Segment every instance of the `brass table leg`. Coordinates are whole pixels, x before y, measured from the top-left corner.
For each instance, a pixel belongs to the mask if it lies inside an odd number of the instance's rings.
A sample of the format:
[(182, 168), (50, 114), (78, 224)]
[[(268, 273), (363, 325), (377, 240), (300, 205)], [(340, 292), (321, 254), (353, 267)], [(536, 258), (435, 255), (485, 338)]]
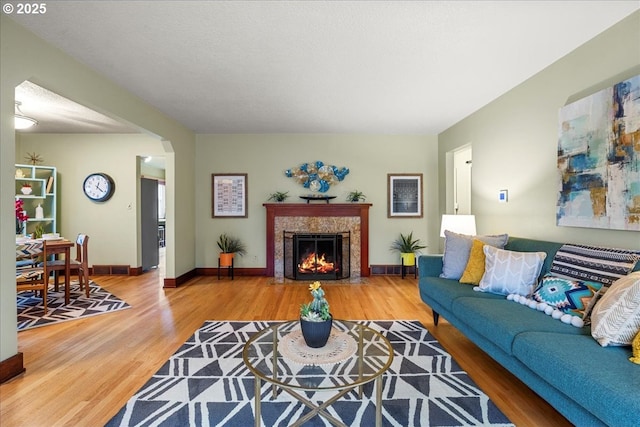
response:
[(255, 377), (254, 391), (255, 397), (254, 395), (255, 401), (255, 416), (254, 427), (261, 427), (261, 380), (257, 376), (253, 376)]

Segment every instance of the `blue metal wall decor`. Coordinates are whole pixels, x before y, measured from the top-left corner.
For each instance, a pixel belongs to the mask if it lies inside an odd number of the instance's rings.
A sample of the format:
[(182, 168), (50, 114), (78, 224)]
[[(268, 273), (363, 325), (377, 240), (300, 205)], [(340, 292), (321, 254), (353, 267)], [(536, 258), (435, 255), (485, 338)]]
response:
[(339, 168), (332, 165), (326, 165), (321, 161), (309, 163), (305, 163), (295, 168), (285, 170), (285, 175), (290, 178), (293, 178), (304, 187), (314, 192), (318, 192), (323, 193), (329, 190), (330, 186), (342, 181), (349, 172), (349, 169), (345, 167)]

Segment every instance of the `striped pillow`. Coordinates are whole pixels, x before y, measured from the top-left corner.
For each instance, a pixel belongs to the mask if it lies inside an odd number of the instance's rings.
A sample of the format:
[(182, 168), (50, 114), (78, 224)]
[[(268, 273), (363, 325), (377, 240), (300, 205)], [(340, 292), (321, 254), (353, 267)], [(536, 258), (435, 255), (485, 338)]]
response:
[(603, 283), (605, 286), (609, 286), (617, 280), (629, 274), (634, 268), (640, 257), (640, 252), (623, 249), (597, 247), (569, 244), (565, 244), (557, 251), (552, 262), (551, 273), (558, 277)]

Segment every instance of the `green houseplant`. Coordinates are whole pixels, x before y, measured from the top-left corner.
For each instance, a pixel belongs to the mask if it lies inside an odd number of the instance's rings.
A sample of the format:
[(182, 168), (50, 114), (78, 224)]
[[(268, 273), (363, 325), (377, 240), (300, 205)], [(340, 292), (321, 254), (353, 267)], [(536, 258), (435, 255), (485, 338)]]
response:
[(408, 266), (415, 265), (415, 253), (427, 247), (427, 246), (421, 244), (420, 239), (413, 239), (413, 232), (411, 232), (407, 235), (404, 235), (401, 233), (399, 238), (395, 239), (392, 243), (390, 250), (400, 252), (401, 258), (403, 262), (403, 265)]
[(227, 267), (232, 265), (232, 261), (235, 254), (242, 256), (246, 253), (246, 247), (244, 243), (238, 238), (223, 233), (219, 237), (217, 243), (218, 246), (221, 251), (220, 258), (220, 267)]
[(352, 202), (356, 202), (365, 201), (366, 197), (363, 192), (357, 190), (353, 190), (347, 195), (347, 199), (345, 200)]
[(272, 200), (278, 202), (282, 202), (286, 200), (289, 197), (288, 192), (282, 192), (276, 191), (278, 192), (271, 193), (268, 199), (268, 200)]
[(325, 346), (331, 333), (332, 321), (332, 316), (329, 310), (329, 304), (325, 297), (324, 291), (321, 287), (321, 283), (317, 281), (309, 285), (309, 289), (313, 297), (312, 302), (302, 304), (300, 308), (300, 322), (303, 338), (308, 346), (314, 348), (319, 348)]

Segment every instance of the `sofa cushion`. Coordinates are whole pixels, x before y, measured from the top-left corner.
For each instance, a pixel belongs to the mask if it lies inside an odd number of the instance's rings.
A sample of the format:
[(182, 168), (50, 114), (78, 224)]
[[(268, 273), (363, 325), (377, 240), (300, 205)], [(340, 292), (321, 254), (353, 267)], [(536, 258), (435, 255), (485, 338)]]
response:
[(465, 285), (453, 280), (433, 277), (420, 279), (420, 285), (421, 293), (425, 294), (427, 298), (435, 301), (447, 310), (451, 310), (452, 304), (457, 298), (464, 297), (477, 297), (481, 296), (486, 298), (495, 299), (501, 299), (501, 296), (490, 294), (480, 294), (474, 291), (471, 286)]
[[(475, 296), (457, 298), (451, 305), (452, 309), (456, 316), (471, 327), (477, 332), (496, 345), (509, 355), (512, 353), (512, 342), (515, 336), (525, 331), (538, 331), (563, 333), (568, 335), (579, 334), (586, 335), (591, 339), (587, 328), (577, 328), (557, 321), (525, 306), (509, 301), (504, 297), (491, 294), (476, 293)], [(493, 295), (499, 298), (478, 298), (478, 295)], [(457, 287), (467, 288), (464, 284)]]
[(463, 273), (459, 281), (461, 283), (478, 285), (485, 271), (485, 262), (486, 258), (483, 249), (485, 243), (478, 239), (474, 239), (472, 245), (468, 261)]
[(588, 310), (592, 301), (602, 286), (601, 283), (562, 278), (550, 274), (543, 277), (543, 279), (533, 292), (532, 298), (536, 301), (557, 309), (563, 313), (579, 317), (584, 320), (588, 314)]
[(592, 320), (592, 335), (602, 346), (613, 345), (630, 345), (633, 339), (640, 329), (640, 272), (634, 272), (618, 280), (613, 284), (596, 305), (591, 316)]
[(540, 277), (541, 277), (550, 272), (552, 261), (557, 251), (562, 247), (563, 243), (543, 241), (517, 237), (510, 237), (504, 249), (513, 251), (524, 252), (546, 252), (547, 256), (544, 262)]
[(445, 229), (445, 247), (443, 261), (443, 269), (440, 277), (445, 278), (459, 280), (463, 273), (469, 258), (473, 240), (477, 239), (495, 247), (503, 248), (508, 239), (508, 234), (496, 235), (473, 236), (455, 233)]
[(640, 252), (631, 250), (568, 244), (564, 244), (556, 253), (552, 262), (551, 271), (556, 276), (599, 282), (607, 286), (630, 273), (640, 259)]
[(486, 244), (483, 249), (486, 258), (485, 265), (485, 271), (477, 289), (483, 292), (489, 292), (503, 295), (516, 294), (527, 296), (531, 295), (533, 288), (536, 283), (544, 261), (547, 255), (545, 252), (520, 252), (498, 249)]
[(640, 364), (640, 330), (636, 335), (632, 343), (632, 347), (633, 355), (629, 359), (632, 363)]
[[(525, 331), (517, 336), (513, 343), (513, 355), (550, 384), (584, 407), (588, 409), (605, 423), (612, 426), (640, 426), (640, 400), (637, 395), (640, 388), (640, 369), (636, 369), (628, 360), (631, 354), (631, 348), (615, 347), (602, 348), (588, 335)], [(625, 410), (615, 410), (622, 407)]]

